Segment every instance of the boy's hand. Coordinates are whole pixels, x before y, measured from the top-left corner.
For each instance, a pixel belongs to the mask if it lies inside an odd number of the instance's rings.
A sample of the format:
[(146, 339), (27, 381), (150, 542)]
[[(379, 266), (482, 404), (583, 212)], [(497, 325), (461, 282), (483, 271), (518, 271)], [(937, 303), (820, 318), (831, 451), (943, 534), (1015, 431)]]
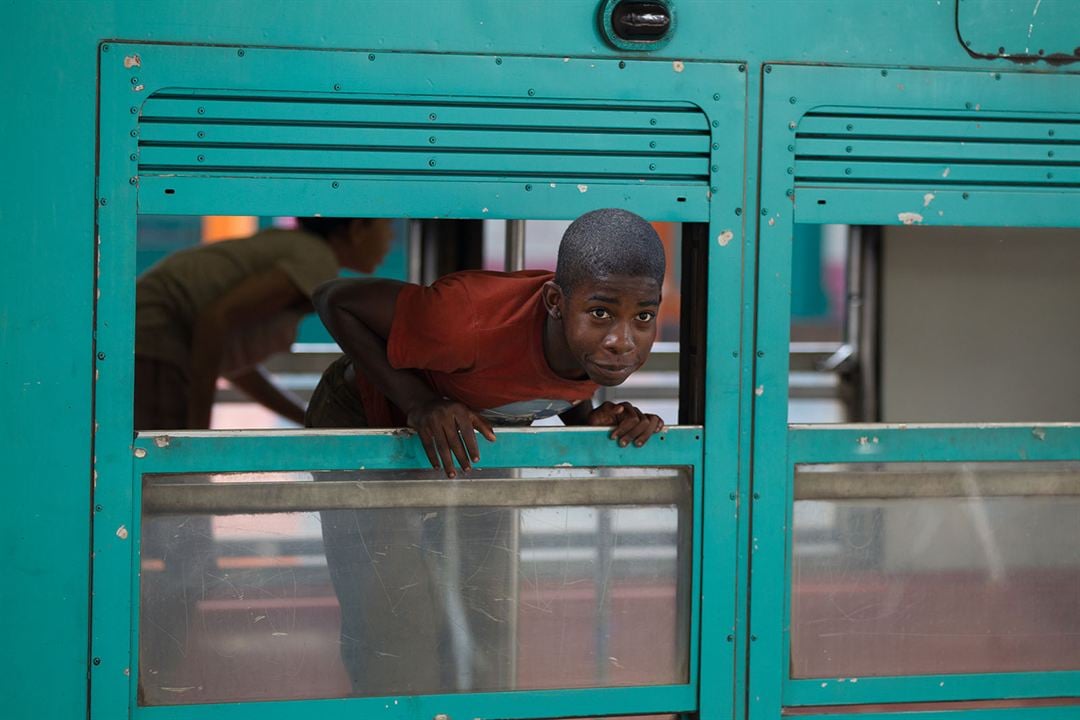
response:
[(479, 462), (479, 451), (474, 430), (480, 433), (489, 441), (494, 442), (495, 436), (490, 424), (482, 417), (461, 403), (443, 399), (438, 399), (418, 405), (408, 413), (407, 424), (418, 432), (429, 461), (435, 469), (442, 467), (448, 478), (456, 477), (453, 459), (455, 455), (461, 468), (467, 472), (471, 470), (473, 462)]
[(658, 415), (642, 413), (638, 408), (627, 402), (617, 404), (606, 402), (592, 410), (585, 423), (591, 426), (615, 426), (610, 436), (624, 447), (632, 442), (639, 447), (645, 444), (652, 435), (665, 429), (662, 419)]

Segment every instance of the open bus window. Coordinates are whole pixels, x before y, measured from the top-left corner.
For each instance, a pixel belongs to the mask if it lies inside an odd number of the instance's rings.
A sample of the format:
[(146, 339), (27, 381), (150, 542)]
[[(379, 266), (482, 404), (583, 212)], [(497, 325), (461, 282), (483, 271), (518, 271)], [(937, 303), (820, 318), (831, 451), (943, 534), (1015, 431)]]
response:
[(1080, 234), (1076, 230), (1019, 228), (796, 226), (792, 274), (792, 307), (789, 423), (875, 422), (892, 423), (943, 422), (1068, 422), (1080, 419), (1080, 379), (1073, 370), (1080, 359), (1080, 335), (1076, 331), (1080, 292), (1075, 276), (1080, 264)]
[(147, 476), (143, 488), (139, 639), (139, 703), (163, 705), (278, 699), (684, 683), (688, 680), (692, 471), (682, 467), (643, 468), (524, 468), (478, 471), (467, 481), (450, 484), (435, 471), (375, 471)]
[[(272, 245), (276, 236), (299, 233), (297, 218), (140, 216), (137, 255), (137, 284), (135, 422), (136, 430), (194, 428), (187, 420), (196, 306), (204, 307), (212, 290), (202, 288), (222, 263), (233, 265), (220, 243), (237, 239), (262, 238)], [(298, 427), (300, 410), (309, 400), (322, 374), (340, 355), (340, 350), (308, 305), (270, 321), (258, 320), (230, 330), (221, 361), (229, 365), (217, 381), (209, 429)], [(393, 223), (394, 235), (387, 252), (372, 274), (376, 276), (429, 284), (441, 276), (459, 270), (554, 269), (558, 244), (570, 221), (426, 220)], [(680, 315), (684, 304), (682, 267), (686, 250), (680, 223), (654, 223), (665, 249), (667, 264), (656, 340), (647, 364), (620, 386), (602, 388), (593, 401), (630, 402), (670, 424), (700, 422), (700, 416), (680, 415), (680, 374), (686, 370), (685, 358), (680, 359)], [(279, 405), (274, 410), (253, 400), (249, 389), (236, 376), (238, 366), (250, 367), (252, 359), (297, 408), (291, 418)], [(519, 244), (507, 254), (509, 229), (520, 228)], [(243, 343), (277, 348), (261, 358)], [(309, 274), (328, 274), (335, 269), (325, 261)], [(304, 255), (328, 258), (327, 250), (316, 247)], [(700, 363), (689, 391), (702, 382)], [(537, 421), (537, 425), (561, 425), (555, 417)], [(704, 302), (689, 306), (704, 314)]]

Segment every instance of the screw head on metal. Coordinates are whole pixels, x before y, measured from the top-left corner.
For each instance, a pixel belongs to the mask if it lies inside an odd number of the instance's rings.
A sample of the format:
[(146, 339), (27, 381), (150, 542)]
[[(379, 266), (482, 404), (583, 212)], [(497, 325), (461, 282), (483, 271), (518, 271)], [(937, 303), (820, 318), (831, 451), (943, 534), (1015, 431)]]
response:
[(530, 88), (528, 91), (528, 94), (531, 98), (531, 96), (535, 96), (535, 90)]
[(335, 83), (333, 87), (334, 90), (336, 91), (340, 91), (342, 85)]
[(430, 159), (428, 163), (430, 167), (435, 167), (436, 165), (436, 160), (434, 159)]
[(743, 211), (741, 207), (736, 207), (734, 212), (736, 216), (741, 216), (741, 215)]
[(497, 57), (495, 58), (495, 62), (497, 65), (501, 65), (503, 61), (501, 57)]
[(764, 216), (768, 214), (768, 209), (766, 208), (762, 208), (761, 211), (761, 215)]
[(712, 123), (711, 122), (713, 128), (719, 127), (719, 123), (720, 124), (718, 120), (713, 120)]
[(339, 188), (339, 182), (337, 181), (333, 181), (331, 184), (332, 188), (335, 189)]
[(525, 186), (525, 190), (527, 191), (531, 191), (532, 189), (532, 185), (530, 184), (526, 184)]
[(245, 55), (245, 50), (243, 49), (238, 49), (236, 54), (240, 57), (244, 57)]
[(97, 359), (100, 360), (105, 360), (106, 356), (107, 355), (103, 352), (98, 351), (97, 355)]
[(883, 77), (887, 77), (888, 75), (888, 70), (884, 69), (883, 68), (880, 72), (881, 76)]
[(746, 68), (746, 64), (739, 64), (738, 67), (738, 71), (741, 72), (745, 72)]
[(110, 48), (111, 47), (107, 44), (103, 44), (101, 48), (102, 52), (108, 52)]
[(93, 665), (98, 666), (101, 664), (101, 658), (99, 657), (94, 657), (92, 663), (93, 661)]
[(102, 512), (104, 507), (100, 504), (96, 504), (94, 510), (95, 508), (95, 512)]
[(198, 107), (197, 110), (197, 114), (201, 115), (205, 114), (205, 108), (203, 107)]
[(654, 164), (650, 164), (649, 167), (650, 170), (653, 171), (656, 169), (656, 165)]
[(203, 131), (198, 131), (197, 133), (197, 137), (200, 138), (204, 138), (205, 136), (205, 132)]
[(719, 101), (721, 97), (719, 93), (714, 93), (713, 98), (714, 101)]
[(130, 106), (130, 114), (134, 115), (138, 114), (138, 109), (136, 106), (132, 106), (131, 108)]
[(654, 126), (658, 123), (657, 122), (656, 118), (651, 118), (650, 121), (650, 125)]
[(138, 157), (136, 153), (131, 153), (129, 156), (129, 160), (133, 161), (137, 161)]
[(438, 141), (437, 140), (436, 136), (433, 136), (429, 137), (429, 142), (430, 144), (434, 144)]
[(719, 169), (719, 165), (715, 164), (714, 163), (711, 167), (711, 171), (713, 172), (717, 172)]
[(102, 206), (106, 206), (107, 204), (107, 199), (105, 198), (100, 198), (99, 203)]
[(199, 162), (203, 162), (205, 159), (204, 155), (201, 155), (201, 154), (197, 156), (197, 161)]
[(626, 65), (625, 61), (619, 61), (618, 66), (620, 69), (624, 69), (626, 66)]
[(136, 77), (132, 77), (130, 81), (132, 85), (138, 85), (140, 80)]
[(433, 121), (437, 119), (437, 115), (434, 113), (430, 113), (429, 116), (429, 120)]
[(770, 65), (765, 65), (764, 70), (765, 73), (771, 73), (772, 71), (772, 66)]
[(133, 176), (133, 177), (129, 178), (129, 184), (131, 185), (135, 185), (139, 182), (138, 181), (137, 177)]
[(373, 53), (368, 55), (368, 60), (370, 61), (374, 61), (375, 59), (375, 53), (374, 55)]

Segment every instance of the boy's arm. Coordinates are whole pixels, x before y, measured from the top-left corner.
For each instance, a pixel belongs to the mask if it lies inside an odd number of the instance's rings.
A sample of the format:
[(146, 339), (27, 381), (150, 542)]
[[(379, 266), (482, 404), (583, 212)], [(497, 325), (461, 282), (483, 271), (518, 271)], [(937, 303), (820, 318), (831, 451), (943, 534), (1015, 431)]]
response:
[(286, 418), (299, 425), (303, 425), (305, 410), (304, 405), (298, 397), (273, 383), (269, 374), (262, 366), (257, 365), (239, 374), (228, 377), (230, 383), (241, 390), (253, 400), (281, 416)]
[(188, 406), (187, 428), (204, 429), (209, 427), (212, 404), (223, 357), (225, 340), (232, 328), (284, 310), (301, 302), (306, 298), (283, 270), (274, 269), (246, 279), (200, 312), (194, 323), (191, 342), (191, 385)]
[(565, 425), (615, 426), (610, 437), (624, 447), (632, 442), (639, 447), (645, 444), (652, 435), (665, 429), (662, 419), (657, 415), (643, 413), (629, 402), (617, 403), (605, 402), (593, 409), (591, 401), (584, 401), (559, 416)]
[(495, 437), (488, 422), (461, 403), (443, 399), (415, 372), (392, 368), (387, 357), (387, 342), (393, 322), (397, 298), (405, 283), (378, 279), (340, 279), (328, 282), (316, 289), (313, 300), (317, 312), (330, 333), (363, 374), (394, 404), (406, 414), (408, 425), (417, 430), (429, 460), (434, 468), (442, 467), (450, 478), (455, 476), (453, 456), (467, 472), (480, 457), (474, 431), (478, 431), (491, 442)]

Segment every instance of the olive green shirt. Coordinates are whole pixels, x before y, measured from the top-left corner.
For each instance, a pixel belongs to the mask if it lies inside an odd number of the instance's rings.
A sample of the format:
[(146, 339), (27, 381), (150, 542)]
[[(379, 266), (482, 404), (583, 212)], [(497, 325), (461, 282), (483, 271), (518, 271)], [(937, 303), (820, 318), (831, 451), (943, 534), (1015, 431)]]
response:
[[(201, 245), (177, 252), (154, 265), (138, 279), (136, 293), (136, 355), (155, 359), (175, 365), (186, 375), (190, 374), (192, 330), (201, 311), (245, 280), (273, 269), (283, 270), (303, 295), (310, 298), (317, 285), (337, 277), (340, 267), (330, 245), (318, 236), (299, 230), (268, 229), (249, 237)], [(226, 376), (245, 370), (276, 352), (287, 351), (295, 339), (298, 325), (305, 312), (297, 308), (274, 313), (256, 322), (230, 329), (225, 343), (221, 373)]]

